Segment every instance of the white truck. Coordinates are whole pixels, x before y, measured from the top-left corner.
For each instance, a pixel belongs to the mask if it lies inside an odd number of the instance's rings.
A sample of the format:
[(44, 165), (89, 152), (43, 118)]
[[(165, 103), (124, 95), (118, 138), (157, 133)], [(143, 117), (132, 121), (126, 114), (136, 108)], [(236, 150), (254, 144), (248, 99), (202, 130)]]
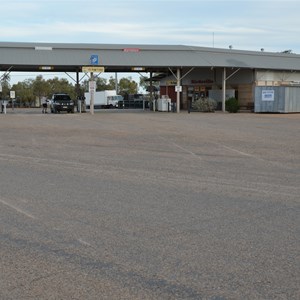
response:
[[(113, 107), (117, 108), (118, 106), (119, 101), (123, 101), (123, 97), (121, 95), (117, 95), (116, 90), (104, 90), (106, 91), (101, 91), (95, 92), (94, 97), (94, 109), (103, 108), (113, 108)], [(90, 106), (90, 100), (91, 96), (89, 92), (87, 92), (86, 94), (85, 92), (85, 98), (86, 106), (89, 110)]]

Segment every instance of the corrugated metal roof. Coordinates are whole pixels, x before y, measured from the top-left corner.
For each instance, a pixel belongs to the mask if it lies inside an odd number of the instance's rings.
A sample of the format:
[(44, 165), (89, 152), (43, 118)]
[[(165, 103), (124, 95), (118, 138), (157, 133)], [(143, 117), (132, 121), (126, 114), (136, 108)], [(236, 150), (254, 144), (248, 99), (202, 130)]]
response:
[(90, 65), (90, 56), (94, 54), (98, 55), (100, 65), (112, 70), (114, 68), (127, 71), (132, 67), (143, 67), (151, 69), (174, 67), (229, 67), (263, 69), (294, 70), (300, 70), (300, 55), (294, 54), (247, 51), (227, 49), (208, 48), (178, 45), (140, 45), (124, 44), (120, 45), (110, 44), (74, 44), (52, 43), (26, 43), (0, 42), (0, 66), (1, 70), (6, 70), (8, 66), (13, 66), (13, 70), (37, 70), (41, 66), (53, 66), (57, 69), (68, 71), (74, 71), (84, 65)]

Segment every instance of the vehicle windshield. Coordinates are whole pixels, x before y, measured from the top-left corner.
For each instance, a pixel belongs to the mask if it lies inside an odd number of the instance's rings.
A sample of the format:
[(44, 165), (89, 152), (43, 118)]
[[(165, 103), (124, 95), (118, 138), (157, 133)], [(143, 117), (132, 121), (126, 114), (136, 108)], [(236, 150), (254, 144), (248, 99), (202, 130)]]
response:
[(56, 95), (54, 98), (55, 101), (70, 101), (71, 99), (69, 95)]

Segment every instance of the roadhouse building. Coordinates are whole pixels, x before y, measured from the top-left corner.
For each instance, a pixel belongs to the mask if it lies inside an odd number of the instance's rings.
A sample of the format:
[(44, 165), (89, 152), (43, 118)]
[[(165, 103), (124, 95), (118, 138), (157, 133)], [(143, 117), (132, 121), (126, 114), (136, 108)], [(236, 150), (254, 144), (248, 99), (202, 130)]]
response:
[(177, 105), (177, 112), (188, 107), (189, 103), (202, 96), (208, 96), (218, 101), (220, 109), (225, 110), (225, 99), (232, 96), (237, 98), (241, 106), (247, 109), (252, 109), (256, 112), (300, 112), (300, 55), (289, 53), (275, 53), (260, 51), (247, 51), (187, 46), (163, 45), (117, 45), (93, 44), (26, 43), (0, 42), (0, 71), (4, 74), (17, 71), (50, 72), (76, 72), (76, 83), (79, 84), (79, 73), (88, 71), (97, 72), (97, 67), (106, 72), (147, 72), (150, 77), (150, 87), (153, 80), (157, 79), (156, 75), (160, 73), (160, 95), (168, 95)]

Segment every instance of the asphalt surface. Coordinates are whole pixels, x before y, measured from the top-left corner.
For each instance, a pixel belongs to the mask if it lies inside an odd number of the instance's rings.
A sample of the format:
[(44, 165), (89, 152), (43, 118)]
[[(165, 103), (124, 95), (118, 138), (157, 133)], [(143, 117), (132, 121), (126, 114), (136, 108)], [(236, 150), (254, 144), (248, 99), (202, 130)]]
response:
[(236, 299), (300, 299), (299, 257), (300, 147), (300, 115), (201, 113), (164, 113), (121, 111), (115, 110), (98, 112), (94, 114), (41, 114), (40, 110), (16, 110), (0, 117), (0, 299), (208, 299), (213, 300)]

